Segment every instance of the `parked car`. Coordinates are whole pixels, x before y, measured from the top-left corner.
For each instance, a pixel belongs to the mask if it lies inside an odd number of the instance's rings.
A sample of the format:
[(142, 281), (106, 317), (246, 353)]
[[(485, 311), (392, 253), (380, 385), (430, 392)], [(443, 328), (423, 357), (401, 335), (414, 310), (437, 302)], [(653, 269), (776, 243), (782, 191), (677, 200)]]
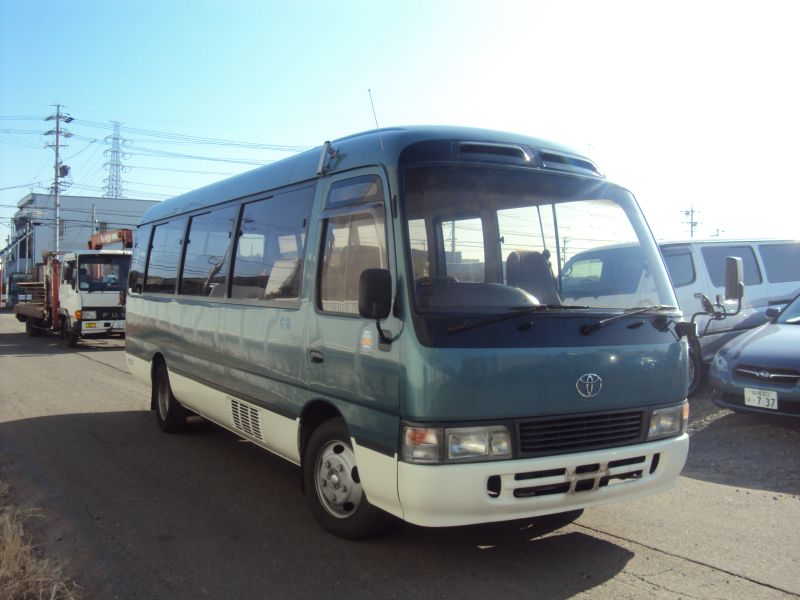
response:
[[(782, 307), (800, 291), (800, 240), (726, 240), (714, 239), (658, 242), (682, 311), (687, 320), (704, 309), (697, 294), (702, 294), (713, 301), (724, 294), (725, 258), (729, 256), (742, 258), (745, 289), (741, 312), (722, 320), (715, 320), (704, 314), (697, 318), (700, 339), (699, 352), (691, 348), (692, 365), (689, 395), (693, 394), (702, 382), (705, 367), (723, 345), (743, 332), (767, 322), (766, 310), (772, 306)], [(632, 306), (646, 297), (653, 284), (647, 266), (638, 256), (637, 248), (629, 244), (616, 244), (593, 249), (575, 254), (565, 264), (560, 277), (562, 296), (575, 304), (601, 306), (612, 297), (617, 304)], [(729, 314), (736, 312), (736, 301), (721, 301), (719, 309)]]
[(713, 400), (717, 405), (737, 411), (743, 411), (786, 415), (800, 417), (800, 294), (782, 310), (771, 308), (766, 312), (772, 321), (733, 339), (717, 352), (712, 362), (710, 373)]

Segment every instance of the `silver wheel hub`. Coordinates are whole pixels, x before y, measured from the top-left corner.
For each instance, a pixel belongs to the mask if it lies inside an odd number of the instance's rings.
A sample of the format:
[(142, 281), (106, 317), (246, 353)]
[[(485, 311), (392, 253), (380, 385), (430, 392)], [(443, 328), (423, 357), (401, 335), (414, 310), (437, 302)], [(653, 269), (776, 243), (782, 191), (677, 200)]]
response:
[(350, 447), (343, 442), (335, 440), (329, 442), (320, 450), (315, 464), (316, 484), (316, 490), (321, 503), (328, 513), (337, 518), (346, 518), (352, 515), (361, 503), (363, 491), (358, 478), (354, 453)]

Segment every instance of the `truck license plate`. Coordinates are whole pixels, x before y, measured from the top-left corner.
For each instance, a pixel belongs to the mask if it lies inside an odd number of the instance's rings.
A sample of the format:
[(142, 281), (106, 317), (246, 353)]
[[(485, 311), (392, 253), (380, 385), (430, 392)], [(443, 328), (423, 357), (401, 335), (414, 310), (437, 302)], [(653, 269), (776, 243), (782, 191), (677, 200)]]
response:
[(755, 389), (751, 388), (744, 388), (744, 397), (745, 405), (776, 410), (778, 409), (778, 405), (777, 392), (773, 391)]

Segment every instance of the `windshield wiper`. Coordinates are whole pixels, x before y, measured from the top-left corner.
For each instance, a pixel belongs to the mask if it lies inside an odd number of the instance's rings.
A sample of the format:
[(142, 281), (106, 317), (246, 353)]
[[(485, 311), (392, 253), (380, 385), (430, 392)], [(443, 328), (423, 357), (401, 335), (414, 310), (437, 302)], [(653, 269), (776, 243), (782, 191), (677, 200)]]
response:
[(641, 307), (629, 309), (620, 314), (603, 319), (590, 324), (584, 324), (580, 329), (580, 333), (585, 336), (590, 334), (597, 330), (630, 316), (656, 311), (676, 310), (677, 307), (666, 305), (653, 306)]
[(495, 318), (478, 321), (466, 321), (448, 328), (446, 333), (451, 334), (501, 322), (521, 316), (543, 312), (550, 310), (567, 309), (585, 309), (589, 306), (573, 305), (558, 305), (552, 304), (550, 305), (539, 305), (512, 307), (510, 313)]

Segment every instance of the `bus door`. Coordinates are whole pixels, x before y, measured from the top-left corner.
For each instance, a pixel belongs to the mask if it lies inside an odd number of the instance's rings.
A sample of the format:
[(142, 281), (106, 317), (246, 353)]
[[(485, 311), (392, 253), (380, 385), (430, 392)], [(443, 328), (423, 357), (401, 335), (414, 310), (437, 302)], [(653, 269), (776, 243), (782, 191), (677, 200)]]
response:
[[(392, 276), (394, 298), (397, 290), (397, 274), (392, 229), (387, 224), (392, 212), (387, 213), (387, 186), (382, 173), (374, 169), (349, 173), (330, 179), (321, 214), (322, 227), (314, 301), (315, 311), (310, 323), (307, 364), (310, 385), (315, 393), (343, 401), (336, 403), (343, 411), (353, 436), (385, 440), (391, 437), (396, 440), (397, 417), (399, 409), (399, 342), (383, 343), (376, 322), (360, 317), (358, 307), (359, 281), (362, 270), (374, 268), (388, 269)], [(402, 321), (391, 315), (380, 324), (387, 338), (397, 337)], [(378, 418), (381, 412), (387, 418)]]

